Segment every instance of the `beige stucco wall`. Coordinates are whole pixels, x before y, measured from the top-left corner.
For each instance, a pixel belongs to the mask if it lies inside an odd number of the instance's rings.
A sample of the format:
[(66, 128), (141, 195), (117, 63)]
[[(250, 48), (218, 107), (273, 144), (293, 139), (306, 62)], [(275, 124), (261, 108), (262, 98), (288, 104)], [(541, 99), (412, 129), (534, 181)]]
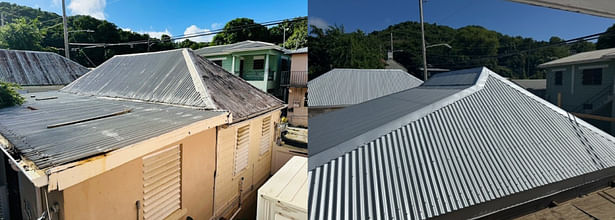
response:
[[(308, 88), (297, 88), (291, 87), (290, 89), (289, 87), (288, 108), (287, 115), (289, 124), (293, 126), (297, 126), (308, 127), (308, 109), (305, 105), (304, 107), (305, 95), (307, 92)], [(292, 108), (292, 113), (291, 111)]]
[[(241, 204), (254, 203), (253, 201), (248, 201), (249, 197), (255, 200), (254, 196), (250, 197), (270, 176), (271, 168), (271, 150), (277, 131), (275, 125), (279, 124), (280, 111), (275, 111), (270, 113), (225, 127), (219, 127), (218, 134), (217, 157), (218, 159), (215, 183), (215, 199), (214, 204), (215, 216), (223, 216), (228, 217), (234, 213), (239, 207), (239, 198), (240, 192), (242, 199)], [(237, 128), (250, 124), (250, 144), (248, 166), (245, 170), (235, 175), (233, 174), (234, 168), (234, 157), (236, 145)], [(271, 133), (272, 137), (269, 151), (263, 155), (259, 155), (260, 143), (261, 139), (262, 119), (270, 115), (273, 129)]]
[(307, 53), (303, 53), (299, 54), (292, 54), (291, 61), (291, 71), (307, 71), (308, 69), (308, 57)]
[[(136, 201), (140, 200), (142, 205), (143, 194), (142, 159), (139, 158), (76, 185), (70, 187), (63, 191), (64, 206), (62, 207), (65, 219), (133, 219), (137, 217)], [(215, 165), (216, 128), (213, 128), (190, 136), (180, 141), (165, 147), (161, 150), (181, 144), (182, 160), (181, 205), (183, 210), (187, 211), (186, 216), (190, 216), (196, 219), (209, 219), (213, 212), (213, 176)], [(142, 220), (142, 208), (139, 215)]]

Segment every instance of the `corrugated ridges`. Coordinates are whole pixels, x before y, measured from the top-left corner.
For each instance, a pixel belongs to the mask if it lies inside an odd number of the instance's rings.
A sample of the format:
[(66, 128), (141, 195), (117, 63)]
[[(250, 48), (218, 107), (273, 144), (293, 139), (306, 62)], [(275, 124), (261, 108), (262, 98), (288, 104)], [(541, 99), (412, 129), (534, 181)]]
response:
[[(420, 118), (395, 129), (309, 171), (310, 179), (310, 219), (423, 219), (441, 215), (475, 205), (484, 203), (584, 174), (615, 166), (615, 144), (611, 136), (521, 89), (487, 70), (482, 74), (489, 74), (483, 88), (450, 104), (438, 108)], [(507, 208), (494, 205), (487, 212)], [(535, 194), (535, 198), (545, 195)]]
[(334, 69), (307, 83), (310, 91), (308, 94), (308, 105), (311, 107), (332, 107), (353, 105), (383, 96), (415, 87), (423, 83), (423, 82), (410, 74), (401, 70), (393, 69)]
[(273, 48), (282, 51), (286, 51), (282, 48), (272, 43), (257, 41), (245, 40), (247, 41), (243, 41), (231, 44), (205, 47), (198, 49), (195, 52), (200, 55), (204, 56), (214, 54), (221, 54), (241, 51), (244, 50), (249, 50), (268, 49)]
[(67, 59), (57, 54), (48, 52), (28, 51), (10, 50), (0, 49), (0, 81), (10, 82), (25, 86), (42, 85), (64, 85), (68, 84), (90, 70), (73, 61)]

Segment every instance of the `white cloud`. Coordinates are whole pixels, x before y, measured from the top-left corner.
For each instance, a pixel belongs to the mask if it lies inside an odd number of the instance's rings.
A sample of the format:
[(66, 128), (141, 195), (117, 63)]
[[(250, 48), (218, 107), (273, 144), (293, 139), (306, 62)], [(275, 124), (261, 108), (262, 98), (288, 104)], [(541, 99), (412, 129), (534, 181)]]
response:
[(106, 6), (106, 0), (71, 0), (71, 1), (67, 7), (71, 10), (72, 14), (87, 15), (91, 16), (98, 19), (105, 19), (104, 11)]
[[(188, 27), (187, 27), (184, 32), (184, 35), (189, 35), (199, 33), (206, 33), (212, 31), (208, 29), (202, 29), (196, 26), (197, 25), (192, 25)], [(200, 42), (211, 42), (213, 38), (214, 35), (204, 35), (206, 36), (202, 36), (187, 38), (193, 41)], [(212, 26), (213, 28), (213, 23)]]
[[(156, 38), (161, 39), (161, 37), (164, 33), (165, 34), (172, 37), (172, 34), (167, 30), (169, 29), (165, 29), (165, 31), (137, 31), (137, 33), (146, 34), (147, 34), (152, 38)], [(126, 30), (125, 28), (124, 30)]]
[(214, 30), (222, 28), (224, 25), (219, 23), (212, 23), (211, 26), (212, 29)]
[(119, 28), (125, 31), (131, 32), (133, 30), (130, 28)]
[(310, 26), (312, 25), (322, 29), (327, 29), (329, 25), (324, 19), (317, 17), (312, 16), (308, 17), (308, 23)]

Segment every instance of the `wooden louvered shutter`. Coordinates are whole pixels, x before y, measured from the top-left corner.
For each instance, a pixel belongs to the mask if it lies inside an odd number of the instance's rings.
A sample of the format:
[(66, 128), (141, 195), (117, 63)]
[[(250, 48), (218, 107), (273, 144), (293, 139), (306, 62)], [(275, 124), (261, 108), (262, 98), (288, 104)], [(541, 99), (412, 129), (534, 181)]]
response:
[(181, 155), (179, 146), (175, 146), (156, 153), (143, 157), (143, 219), (146, 220), (157, 220), (165, 218), (177, 210), (181, 208)]
[(262, 119), (262, 128), (260, 148), (260, 155), (262, 155), (268, 152), (270, 148), (271, 141), (271, 116), (269, 116)]
[(242, 171), (246, 168), (248, 164), (249, 152), (249, 142), (250, 136), (249, 129), (249, 125), (237, 128), (237, 137), (235, 153), (235, 164), (234, 175), (235, 175)]

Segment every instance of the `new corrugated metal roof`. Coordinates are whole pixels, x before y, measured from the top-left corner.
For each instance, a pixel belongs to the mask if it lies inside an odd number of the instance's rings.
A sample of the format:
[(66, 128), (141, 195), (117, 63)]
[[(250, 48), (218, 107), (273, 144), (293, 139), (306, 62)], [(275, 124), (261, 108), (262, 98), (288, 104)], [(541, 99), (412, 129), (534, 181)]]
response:
[[(510, 207), (537, 198), (567, 189), (566, 180), (615, 167), (615, 138), (532, 94), (485, 68), (464, 71), (438, 74), (421, 86), (316, 117), (310, 119), (310, 155), (309, 159), (310, 193), (310, 219), (422, 219), (460, 212), (465, 208), (482, 207), (468, 217), (475, 217)], [(461, 78), (472, 85), (461, 86), (456, 82)], [(595, 181), (590, 178), (583, 178), (581, 184)], [(352, 136), (344, 133), (353, 129)], [(331, 143), (322, 147), (317, 145)]]
[(68, 84), (90, 70), (73, 61), (65, 58), (57, 54), (48, 52), (28, 51), (10, 50), (0, 49), (0, 81), (15, 83), (21, 85), (27, 86), (34, 85), (64, 85)]
[(540, 68), (544, 68), (575, 64), (584, 63), (594, 62), (608, 60), (615, 58), (615, 48), (610, 48), (608, 49), (597, 50), (579, 53), (569, 56), (558, 59), (544, 63), (539, 65)]
[(191, 49), (180, 49), (158, 52), (115, 56), (84, 76), (63, 88), (62, 91), (79, 94), (121, 98), (138, 100), (150, 102), (180, 105), (215, 110), (225, 110), (231, 112), (234, 120), (240, 120), (278, 108), (283, 107), (283, 102), (269, 94), (265, 93), (213, 63), (198, 56)]
[(247, 41), (243, 41), (231, 44), (205, 47), (198, 49), (195, 52), (199, 55), (204, 56), (215, 55), (228, 54), (234, 52), (256, 50), (273, 49), (285, 52), (286, 50), (281, 47), (276, 45), (272, 43), (257, 41), (245, 40)]
[(309, 93), (308, 94), (308, 106), (313, 107), (333, 107), (353, 105), (367, 101), (376, 98), (394, 93), (418, 86), (424, 82), (408, 73), (397, 69), (334, 69), (308, 82)]
[[(0, 109), (0, 133), (11, 143), (15, 146), (17, 152), (32, 161), (41, 169), (76, 161), (107, 152), (149, 139), (202, 120), (223, 114), (225, 112), (199, 110), (190, 108), (131, 101), (126, 101), (90, 96), (83, 96), (55, 91), (54, 92), (32, 93), (37, 96), (34, 98), (28, 97), (24, 105)], [(130, 108), (131, 112), (111, 117), (69, 125), (52, 128), (46, 128), (49, 125), (83, 119), (119, 112)], [(56, 99), (39, 100), (35, 98), (56, 97)], [(30, 110), (27, 106), (33, 107), (38, 110)]]

